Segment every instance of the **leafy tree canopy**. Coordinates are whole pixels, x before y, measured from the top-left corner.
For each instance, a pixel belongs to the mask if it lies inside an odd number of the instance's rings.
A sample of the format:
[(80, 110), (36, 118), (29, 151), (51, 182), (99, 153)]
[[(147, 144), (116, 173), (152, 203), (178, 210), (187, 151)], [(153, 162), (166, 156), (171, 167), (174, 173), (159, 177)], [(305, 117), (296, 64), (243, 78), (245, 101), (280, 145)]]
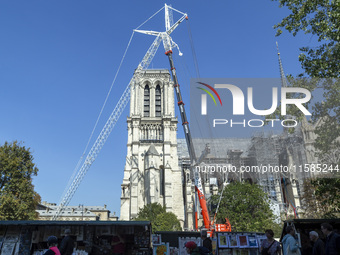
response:
[(306, 218), (340, 218), (340, 178), (316, 178), (314, 179), (305, 179), (303, 184), (303, 188), (305, 191), (302, 197), (303, 211), (303, 216)]
[[(272, 0), (278, 1), (281, 7), (286, 7), (290, 10), (290, 14), (273, 27), (277, 30), (277, 35), (281, 35), (283, 28), (295, 36), (297, 33), (302, 32), (319, 40), (314, 46), (300, 47), (301, 53), (299, 59), (306, 75), (314, 78), (319, 78), (306, 82), (306, 78), (298, 79), (294, 79), (290, 76), (290, 85), (296, 87), (304, 87), (312, 92), (316, 89), (321, 89), (323, 94), (322, 102), (316, 103), (310, 107), (312, 114), (312, 120), (314, 124), (318, 123), (315, 131), (317, 138), (315, 142), (315, 146), (319, 154), (318, 155), (323, 163), (332, 164), (340, 164), (340, 162), (329, 161), (328, 154), (340, 147), (340, 83), (339, 79), (333, 79), (319, 80), (322, 78), (340, 78), (340, 32), (340, 0)], [(293, 108), (290, 113), (293, 116), (301, 117)], [(300, 77), (306, 76), (303, 74), (299, 74)]]
[(35, 210), (37, 205), (41, 199), (39, 195), (34, 191), (34, 187), (32, 183), (32, 177), (37, 175), (38, 170), (33, 161), (33, 157), (29, 149), (15, 141), (12, 143), (5, 142), (5, 144), (0, 147), (0, 220), (33, 220), (37, 218), (37, 214)]
[(166, 211), (165, 207), (164, 207), (158, 203), (152, 203), (146, 205), (142, 208), (140, 208), (140, 210), (137, 216), (134, 220), (139, 221), (150, 221), (152, 225), (153, 232), (160, 231), (181, 231), (181, 228), (180, 223), (175, 214), (170, 212), (166, 212)]
[[(275, 221), (275, 217), (270, 207), (268, 196), (259, 185), (255, 184), (235, 182), (227, 185), (223, 192), (223, 196), (221, 200), (219, 210), (216, 218), (217, 222), (224, 223), (226, 218), (228, 218), (232, 227), (232, 231), (250, 231), (263, 232), (267, 229), (273, 229), (276, 235), (280, 235), (280, 226)], [(219, 200), (219, 195), (217, 195), (212, 197), (212, 203), (217, 204)]]
[(295, 36), (298, 32), (302, 31), (306, 34), (312, 34), (318, 39), (319, 43), (316, 47), (302, 47), (299, 59), (303, 67), (307, 74), (313, 77), (319, 77), (323, 78), (330, 77), (340, 77), (340, 57), (340, 43), (339, 45), (340, 37), (339, 31), (340, 25), (340, 2), (336, 0), (272, 0), (280, 2), (280, 7), (286, 6), (292, 12), (280, 22), (273, 27), (277, 30), (277, 35), (280, 35), (284, 29), (290, 32)]

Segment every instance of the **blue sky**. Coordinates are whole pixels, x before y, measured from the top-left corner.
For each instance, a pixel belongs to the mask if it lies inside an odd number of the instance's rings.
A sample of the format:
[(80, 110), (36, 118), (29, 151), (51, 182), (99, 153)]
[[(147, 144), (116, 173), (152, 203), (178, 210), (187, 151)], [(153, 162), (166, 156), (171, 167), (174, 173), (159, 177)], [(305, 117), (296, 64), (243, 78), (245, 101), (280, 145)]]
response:
[[(69, 179), (83, 151), (111, 84), (133, 29), (138, 26), (164, 5), (164, 1), (119, 1), (105, 0), (95, 1), (79, 0), (69, 1), (7, 0), (0, 2), (0, 87), (0, 144), (16, 140), (21, 141), (33, 151), (34, 161), (39, 169), (38, 176), (34, 178), (34, 185), (42, 200), (58, 203)], [(168, 1), (173, 7), (188, 14), (201, 77), (227, 77), (240, 78), (263, 77), (279, 77), (279, 72), (275, 41), (279, 42), (282, 59), (286, 73), (297, 74), (302, 71), (298, 61), (299, 47), (312, 45), (314, 39), (310, 36), (300, 35), (294, 37), (286, 32), (276, 39), (273, 26), (289, 13), (286, 9), (278, 7), (278, 3), (268, 0), (255, 1), (251, 0), (199, 1)], [(127, 107), (98, 157), (85, 177), (70, 204), (99, 205), (107, 204), (109, 209), (119, 214), (120, 206), (120, 187), (122, 180), (126, 154), (127, 131), (126, 120), (128, 113)], [(135, 69), (153, 40), (151, 36), (135, 34), (120, 73), (114, 86), (91, 144), (98, 135), (129, 81)], [(175, 57), (176, 65), (183, 94), (189, 108), (189, 79), (195, 75), (187, 26), (185, 22), (171, 35), (184, 54), (183, 58)], [(168, 61), (161, 47), (150, 67), (157, 68), (168, 68)], [(141, 28), (159, 30), (164, 28), (163, 12)], [(179, 138), (183, 136), (179, 126)]]

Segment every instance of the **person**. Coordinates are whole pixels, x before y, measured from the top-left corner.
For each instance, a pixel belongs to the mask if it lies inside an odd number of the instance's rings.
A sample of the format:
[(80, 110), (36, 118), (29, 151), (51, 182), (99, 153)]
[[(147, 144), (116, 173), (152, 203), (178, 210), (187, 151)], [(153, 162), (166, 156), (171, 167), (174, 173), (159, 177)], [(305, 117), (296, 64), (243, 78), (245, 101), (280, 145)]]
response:
[(311, 231), (309, 234), (310, 239), (313, 243), (313, 246), (312, 255), (324, 255), (325, 250), (324, 247), (324, 243), (319, 237), (318, 233), (315, 231)]
[(47, 240), (47, 242), (49, 247), (48, 251), (47, 251), (42, 255), (61, 255), (59, 249), (57, 247), (58, 241), (57, 237), (53, 236), (49, 236)]
[(65, 235), (65, 236), (62, 241), (60, 247), (60, 251), (61, 255), (72, 255), (74, 248), (74, 242), (71, 236), (70, 237), (71, 231), (70, 229), (66, 229), (64, 233)]
[(261, 245), (261, 254), (280, 255), (281, 255), (280, 246), (279, 241), (278, 243), (275, 239), (274, 241), (274, 234), (273, 230), (269, 229), (267, 229), (266, 231), (265, 229), (265, 234), (267, 238), (267, 239), (264, 240)]
[(295, 229), (292, 227), (294, 226), (287, 226), (286, 228), (286, 232), (287, 234), (283, 237), (282, 241), (283, 247), (283, 255), (297, 254), (301, 254), (300, 249), (299, 251), (298, 243), (295, 238)]
[(113, 247), (113, 253), (114, 255), (118, 255), (125, 254), (125, 245), (124, 240), (121, 236), (121, 235), (117, 233), (117, 235), (112, 238), (111, 246)]
[(199, 255), (201, 254), (198, 247), (196, 243), (192, 241), (190, 241), (185, 244), (187, 254), (195, 255)]
[(203, 241), (203, 247), (207, 248), (210, 251), (208, 252), (212, 252), (212, 242), (210, 238), (208, 237), (207, 236), (207, 232), (206, 230), (202, 230), (201, 234), (201, 238)]
[(325, 251), (325, 255), (340, 255), (340, 235), (334, 232), (333, 229), (332, 225), (331, 225), (328, 223), (324, 223), (322, 224), (321, 225), (321, 230), (326, 237)]

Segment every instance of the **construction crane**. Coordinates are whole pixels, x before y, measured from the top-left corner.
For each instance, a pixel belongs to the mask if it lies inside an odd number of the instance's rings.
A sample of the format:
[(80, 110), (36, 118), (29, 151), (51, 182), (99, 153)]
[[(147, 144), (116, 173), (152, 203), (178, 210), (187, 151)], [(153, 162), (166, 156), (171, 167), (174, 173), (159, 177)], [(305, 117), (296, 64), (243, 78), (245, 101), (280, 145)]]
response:
[[(52, 220), (57, 220), (61, 214), (63, 210), (69, 203), (78, 188), (84, 177), (101, 150), (122, 113), (130, 99), (131, 89), (134, 89), (137, 81), (143, 76), (143, 72), (147, 69), (154, 57), (161, 42), (163, 41), (163, 43), (171, 37), (169, 36), (187, 16), (187, 14), (182, 13), (183, 15), (177, 22), (170, 26), (172, 18), (169, 18), (169, 9), (165, 3), (165, 8), (168, 15), (166, 22), (166, 32), (159, 34), (157, 34), (155, 39), (149, 48), (142, 60), (139, 64), (132, 78), (127, 86), (110, 116), (92, 147), (89, 152), (85, 159), (83, 164), (80, 168), (75, 177), (68, 188), (64, 196), (63, 196), (53, 217)], [(134, 30), (137, 32), (139, 30)]]
[[(172, 49), (177, 48), (180, 56), (182, 54), (177, 44), (172, 39), (170, 35), (178, 26), (182, 22), (188, 18), (187, 14), (179, 11), (165, 4), (165, 32), (159, 32), (147, 30), (141, 30), (135, 29), (134, 32), (157, 36), (146, 53), (143, 59), (138, 66), (133, 76), (114, 109), (105, 125), (91, 149), (82, 165), (68, 189), (65, 195), (61, 200), (54, 216), (53, 215), (53, 220), (57, 220), (63, 210), (69, 203), (91, 165), (95, 160), (110, 134), (127, 104), (130, 98), (131, 90), (135, 88), (136, 83), (142, 76), (145, 69), (147, 69), (155, 55), (160, 44), (162, 41), (165, 51), (165, 53), (168, 57), (169, 61), (176, 94), (179, 108), (187, 145), (190, 158), (191, 166), (198, 164), (205, 158), (203, 154), (197, 162), (190, 132), (189, 123), (188, 123), (181, 93), (172, 56)], [(194, 170), (195, 176), (195, 186), (201, 209), (201, 213), (203, 217), (204, 227), (211, 236), (215, 230), (222, 231), (231, 231), (230, 222), (227, 219), (227, 224), (215, 224), (211, 223), (200, 176), (198, 172)], [(175, 11), (181, 14), (182, 16), (176, 23), (172, 24), (172, 11)], [(198, 214), (195, 210), (195, 227), (198, 231)], [(202, 154), (208, 153), (207, 147), (206, 152)]]
[[(165, 16), (166, 32), (162, 32), (139, 30), (134, 30), (137, 32), (150, 35), (159, 36), (162, 38), (165, 53), (168, 57), (173, 81), (179, 109), (186, 141), (187, 146), (189, 154), (191, 166), (198, 165), (204, 157), (202, 154), (198, 162), (195, 153), (192, 139), (184, 105), (176, 72), (172, 55), (173, 53), (172, 49), (176, 47), (179, 51), (179, 54), (182, 55), (177, 44), (173, 40), (168, 32), (171, 29), (170, 24), (171, 16), (170, 12), (173, 8), (165, 4)], [(231, 232), (231, 227), (229, 222), (226, 218), (226, 224), (219, 224), (215, 225), (210, 221), (209, 212), (207, 206), (206, 199), (203, 191), (202, 182), (198, 171), (194, 171), (195, 186), (195, 190), (197, 194), (201, 209), (201, 213), (203, 218), (204, 228), (207, 230), (211, 237), (215, 229), (224, 232)], [(198, 214), (195, 205), (195, 229), (198, 230)], [(208, 146), (203, 154), (206, 154), (210, 151)], [(185, 13), (182, 18), (188, 19)]]

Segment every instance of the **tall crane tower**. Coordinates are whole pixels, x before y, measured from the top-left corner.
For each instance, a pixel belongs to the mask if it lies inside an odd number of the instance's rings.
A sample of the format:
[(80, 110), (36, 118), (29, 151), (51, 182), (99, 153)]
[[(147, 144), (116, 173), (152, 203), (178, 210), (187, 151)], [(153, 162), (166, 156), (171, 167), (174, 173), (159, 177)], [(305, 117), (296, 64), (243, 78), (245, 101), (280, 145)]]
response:
[[(71, 183), (67, 189), (65, 194), (62, 198), (54, 215), (52, 220), (57, 220), (64, 208), (68, 205), (90, 167), (97, 157), (108, 138), (118, 120), (130, 99), (131, 91), (136, 86), (136, 82), (143, 76), (143, 72), (148, 68), (156, 53), (161, 42), (163, 41), (164, 47), (178, 47), (171, 39), (170, 35), (187, 16), (187, 14), (180, 12), (165, 4), (165, 17), (166, 31), (161, 33), (150, 31), (143, 31), (135, 30), (135, 32), (141, 32), (157, 36), (156, 37), (141, 61), (138, 66), (132, 78), (123, 93), (113, 111), (86, 157), (82, 165), (79, 169)], [(172, 24), (172, 17), (171, 13), (173, 10), (182, 14), (182, 16), (176, 23)]]
[[(187, 14), (179, 11), (165, 4), (165, 30), (164, 32), (160, 32), (148, 30), (134, 30), (134, 32), (155, 36), (156, 37), (146, 53), (143, 59), (138, 66), (131, 80), (110, 116), (103, 129), (92, 147), (85, 160), (68, 189), (65, 196), (63, 197), (53, 218), (55, 220), (59, 217), (62, 212), (64, 207), (68, 205), (73, 196), (90, 167), (96, 158), (114, 127), (127, 104), (130, 98), (131, 92), (134, 88), (138, 80), (143, 76), (143, 72), (147, 69), (155, 55), (161, 42), (163, 42), (165, 53), (169, 60), (171, 72), (181, 118), (185, 136), (191, 164), (192, 167), (201, 161), (204, 157), (201, 156), (199, 160), (197, 161), (194, 149), (189, 126), (177, 76), (172, 55), (174, 47), (178, 49), (180, 55), (182, 55), (177, 44), (173, 40), (170, 35), (184, 20), (188, 18)], [(210, 221), (209, 213), (207, 208), (205, 196), (203, 191), (201, 179), (198, 172), (194, 170), (195, 188), (201, 209), (201, 213), (203, 217), (204, 228), (208, 230), (210, 234), (214, 231), (217, 226), (221, 229), (221, 225), (224, 225), (225, 231), (232, 231), (228, 220), (226, 225), (223, 224), (215, 224)], [(182, 15), (180, 19), (173, 23), (172, 11), (176, 11)], [(195, 211), (195, 227), (198, 231), (198, 225), (197, 221), (199, 212)]]

